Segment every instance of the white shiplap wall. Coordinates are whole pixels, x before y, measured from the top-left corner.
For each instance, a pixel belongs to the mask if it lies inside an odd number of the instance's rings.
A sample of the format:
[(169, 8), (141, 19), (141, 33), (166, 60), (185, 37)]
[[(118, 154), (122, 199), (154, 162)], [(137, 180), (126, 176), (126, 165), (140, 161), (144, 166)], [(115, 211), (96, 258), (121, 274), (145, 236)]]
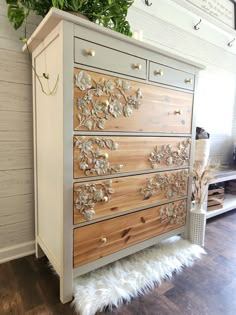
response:
[[(32, 252), (34, 249), (34, 221), (32, 155), (32, 107), (31, 84), (31, 69), (29, 61), (29, 56), (21, 51), (22, 44), (18, 39), (22, 35), (22, 31), (16, 32), (9, 23), (7, 17), (7, 8), (5, 0), (0, 0), (0, 262)], [(31, 18), (27, 28), (30, 34), (35, 28), (35, 24), (39, 22), (39, 18)]]
[[(236, 43), (231, 48), (226, 44), (234, 37), (236, 37), (236, 31), (222, 25), (218, 21), (216, 24), (210, 23), (206, 20), (207, 15), (196, 9), (188, 2), (184, 0), (160, 0), (150, 1), (153, 5), (149, 7), (145, 5), (143, 0), (135, 0), (134, 6), (129, 10), (129, 20), (132, 26), (133, 31), (142, 31), (143, 35), (143, 40), (156, 46), (191, 60), (202, 63), (206, 66), (206, 70), (201, 71), (198, 88), (198, 98), (196, 114), (196, 125), (205, 128), (211, 135), (211, 142), (210, 157), (219, 160), (223, 163), (228, 163), (232, 158), (232, 145), (236, 130), (236, 124), (235, 119), (236, 115), (235, 104), (236, 72)], [(193, 27), (201, 18), (202, 20), (200, 26), (200, 30), (196, 31)], [(212, 22), (215, 18), (208, 18)], [(191, 13), (188, 9), (192, 9)]]
[[(34, 250), (34, 223), (32, 153), (32, 118), (31, 69), (28, 56), (21, 52), (22, 45), (18, 39), (20, 34), (15, 32), (9, 24), (7, 17), (5, 0), (0, 0), (0, 262), (6, 260), (24, 255)], [(193, 25), (200, 17), (194, 13), (190, 13), (180, 6), (182, 0), (153, 0), (152, 7), (146, 7), (143, 0), (136, 0), (129, 13), (129, 17), (133, 30), (143, 30), (145, 41), (189, 59), (205, 64), (208, 68), (200, 75), (199, 92), (199, 106), (197, 112), (197, 123), (208, 129), (212, 136), (211, 154), (220, 158), (223, 162), (229, 159), (233, 135), (236, 136), (235, 85), (236, 61), (236, 48), (230, 49), (225, 45), (232, 37), (232, 32), (222, 31), (218, 28), (214, 28), (205, 20), (203, 24), (204, 28), (197, 33), (192, 30)], [(31, 17), (27, 29), (30, 35), (39, 22), (39, 18)], [(212, 118), (208, 117), (212, 112)], [(207, 37), (210, 33), (212, 37)]]

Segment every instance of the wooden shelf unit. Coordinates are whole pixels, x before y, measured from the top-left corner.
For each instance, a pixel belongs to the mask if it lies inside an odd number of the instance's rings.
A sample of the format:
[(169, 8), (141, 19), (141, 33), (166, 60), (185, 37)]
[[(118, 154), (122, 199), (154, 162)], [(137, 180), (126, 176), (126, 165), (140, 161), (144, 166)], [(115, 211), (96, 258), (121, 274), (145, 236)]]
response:
[[(225, 194), (225, 196), (223, 208), (220, 209), (207, 211), (207, 219), (218, 215), (231, 210), (236, 209), (236, 195), (230, 194)], [(214, 176), (214, 177), (209, 184), (215, 184), (220, 182), (224, 182), (236, 179), (236, 168), (232, 166), (232, 167), (223, 168), (216, 172)]]

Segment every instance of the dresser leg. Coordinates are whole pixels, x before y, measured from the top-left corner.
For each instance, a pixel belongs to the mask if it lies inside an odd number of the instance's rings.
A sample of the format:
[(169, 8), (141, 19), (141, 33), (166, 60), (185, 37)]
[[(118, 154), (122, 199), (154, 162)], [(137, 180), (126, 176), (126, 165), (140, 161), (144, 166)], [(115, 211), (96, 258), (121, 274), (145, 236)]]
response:
[(60, 278), (60, 299), (63, 304), (67, 303), (71, 301), (72, 301), (73, 297), (73, 283), (72, 279), (66, 279)]
[(36, 258), (39, 258), (45, 256), (45, 254), (40, 246), (37, 242), (37, 240), (35, 246)]

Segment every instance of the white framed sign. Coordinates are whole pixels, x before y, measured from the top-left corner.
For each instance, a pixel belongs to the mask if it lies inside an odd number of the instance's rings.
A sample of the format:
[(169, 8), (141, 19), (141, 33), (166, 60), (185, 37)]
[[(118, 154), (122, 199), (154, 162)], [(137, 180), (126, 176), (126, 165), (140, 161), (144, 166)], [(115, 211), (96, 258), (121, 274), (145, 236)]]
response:
[(235, 29), (235, 5), (233, 1), (229, 0), (186, 0), (189, 2), (193, 4), (204, 11), (232, 28)]

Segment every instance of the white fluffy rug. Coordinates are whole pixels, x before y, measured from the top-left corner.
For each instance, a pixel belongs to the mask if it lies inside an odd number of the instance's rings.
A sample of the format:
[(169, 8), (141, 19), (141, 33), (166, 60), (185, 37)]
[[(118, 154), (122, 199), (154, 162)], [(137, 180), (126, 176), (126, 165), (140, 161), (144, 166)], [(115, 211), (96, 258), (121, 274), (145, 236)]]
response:
[(74, 299), (72, 304), (76, 311), (81, 315), (94, 315), (97, 311), (101, 311), (107, 307), (118, 306), (125, 301), (129, 302), (132, 298), (148, 292), (156, 286), (161, 284), (163, 280), (172, 276), (173, 272), (180, 272), (184, 266), (191, 266), (195, 260), (200, 258), (201, 254), (205, 253), (204, 249), (197, 245), (192, 244), (188, 241), (182, 239), (176, 236), (171, 238), (156, 245), (127, 257), (75, 279), (74, 288)]

